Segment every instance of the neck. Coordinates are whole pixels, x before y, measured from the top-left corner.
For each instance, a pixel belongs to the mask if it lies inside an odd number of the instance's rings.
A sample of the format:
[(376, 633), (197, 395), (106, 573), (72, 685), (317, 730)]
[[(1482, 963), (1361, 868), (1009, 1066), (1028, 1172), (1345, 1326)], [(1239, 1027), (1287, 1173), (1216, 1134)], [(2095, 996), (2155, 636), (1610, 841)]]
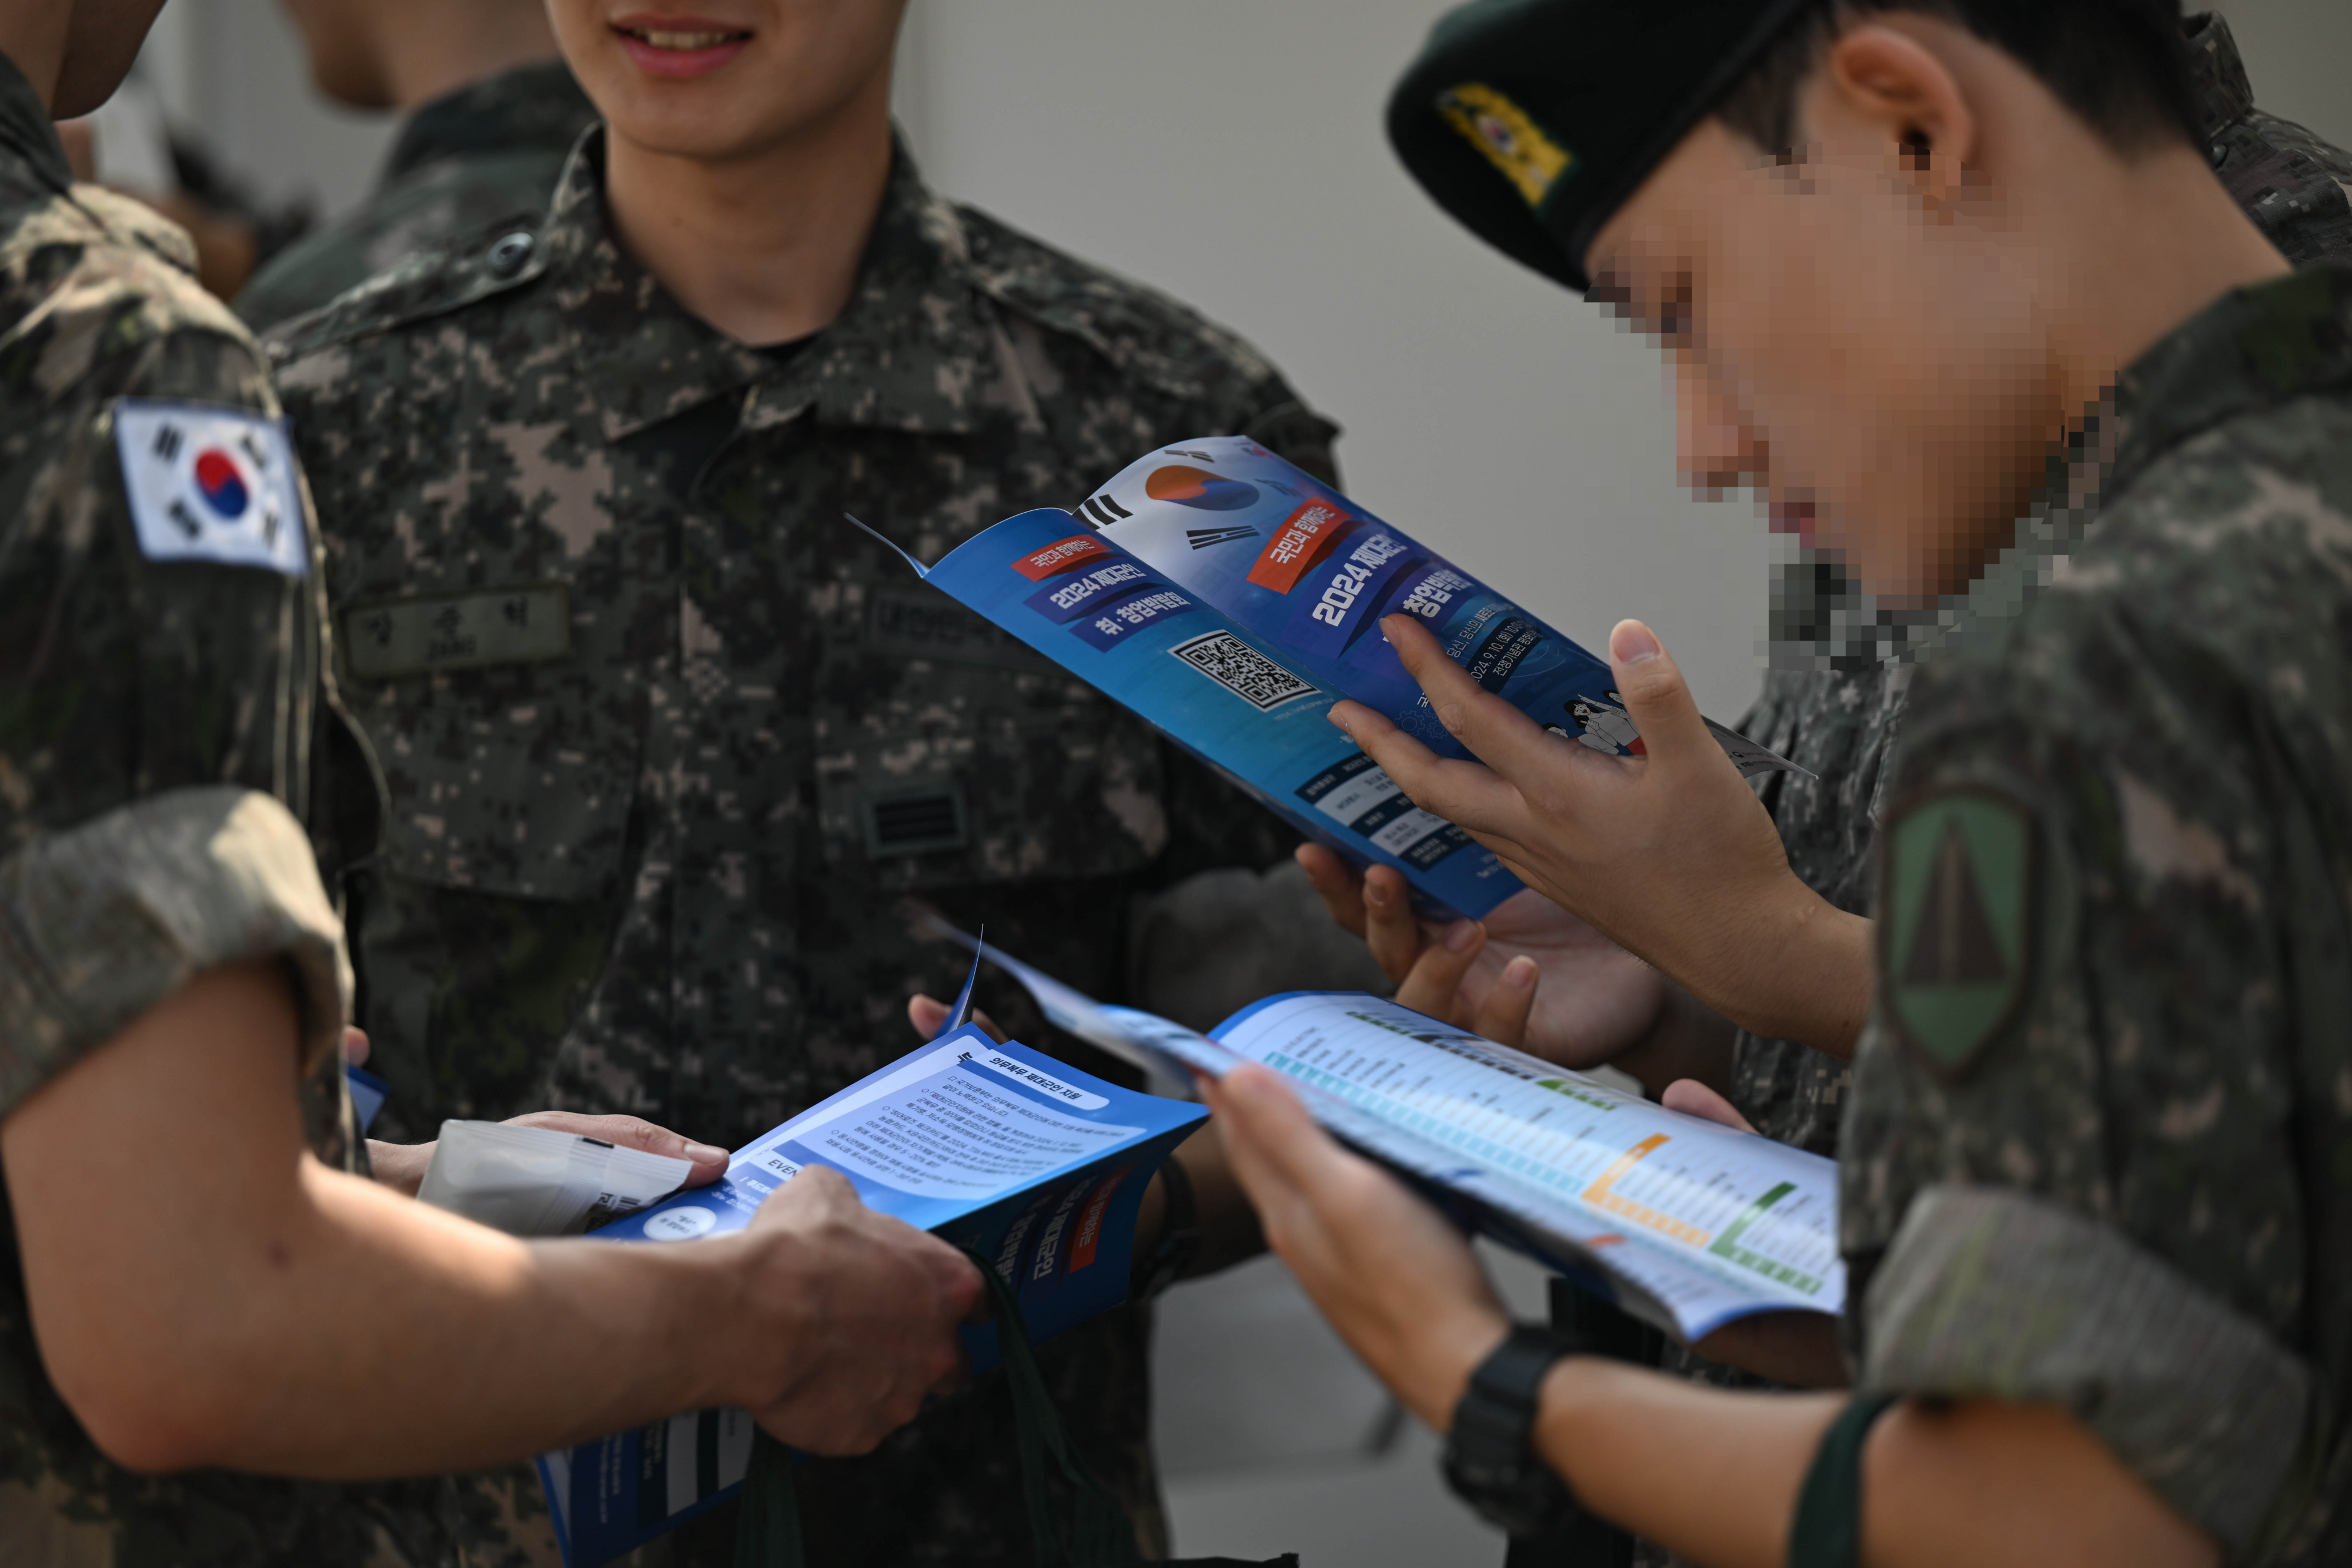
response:
[(0, 0), (0, 50), (27, 80), (46, 109), (53, 104), (65, 55), (71, 18), (71, 7), (47, 0)]
[(618, 240), (689, 312), (743, 343), (766, 346), (806, 337), (830, 323), (848, 303), (857, 265), (885, 195), (891, 158), (887, 70), (836, 114), (781, 143), (738, 159), (713, 161), (658, 152), (607, 127), (605, 187), (608, 208)]
[(555, 57), (559, 51), (543, 7), (534, 0), (403, 0), (397, 7), (380, 7), (381, 25), (374, 41), (393, 108), (404, 113), (427, 101), (517, 67)]
[(2068, 303), (2048, 319), (2060, 392), (2071, 414), (2095, 406), (2115, 384), (2123, 371), (2167, 336), (2228, 292), (2285, 275), (2292, 267), (2240, 209), (2196, 149), (2179, 142), (2116, 168), (2113, 177), (2050, 194), (2052, 215), (2063, 208), (2064, 233), (2074, 242), (2061, 251), (2051, 295)]

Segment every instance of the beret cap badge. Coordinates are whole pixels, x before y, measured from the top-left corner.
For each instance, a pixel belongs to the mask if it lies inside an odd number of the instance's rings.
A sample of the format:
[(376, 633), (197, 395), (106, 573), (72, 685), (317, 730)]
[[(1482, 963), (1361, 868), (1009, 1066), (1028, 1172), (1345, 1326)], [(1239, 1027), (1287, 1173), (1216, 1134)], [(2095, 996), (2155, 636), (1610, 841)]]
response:
[(1441, 116), (1475, 146), (1513, 183), (1531, 208), (1539, 208), (1559, 178), (1575, 163), (1573, 155), (1558, 145), (1514, 100), (1491, 86), (1475, 82), (1457, 85), (1438, 95), (1436, 106)]

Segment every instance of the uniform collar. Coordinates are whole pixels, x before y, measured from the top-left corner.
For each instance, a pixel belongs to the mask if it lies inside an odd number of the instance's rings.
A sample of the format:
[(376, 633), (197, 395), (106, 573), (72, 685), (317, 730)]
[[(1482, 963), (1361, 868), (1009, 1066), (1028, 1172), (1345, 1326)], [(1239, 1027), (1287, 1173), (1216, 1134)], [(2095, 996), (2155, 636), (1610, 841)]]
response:
[(746, 429), (778, 424), (807, 413), (824, 424), (940, 434), (969, 432), (982, 403), (1006, 400), (1005, 382), (1017, 379), (971, 270), (963, 227), (953, 208), (926, 188), (902, 144), (896, 145), (889, 183), (845, 308), (805, 350), (782, 364), (690, 315), (614, 242), (603, 196), (603, 130), (584, 136), (558, 184), (539, 247), (544, 277), (569, 332), (579, 382), (595, 389), (605, 439), (617, 440), (724, 394), (744, 394)]
[(68, 191), (74, 177), (48, 112), (29, 81), (9, 57), (0, 54), (0, 179), (36, 183), (59, 194)]
[(2125, 431), (2108, 486), (2119, 493), (2165, 453), (2224, 421), (2304, 395), (2352, 389), (2352, 267), (2318, 263), (2269, 282), (2231, 291), (2179, 327), (2134, 362), (2117, 381), (2116, 402)]
[(2215, 13), (2190, 19), (2185, 29), (2192, 76), (2192, 89), (2205, 135), (2212, 137), (2245, 117), (2254, 107), (2250, 80), (2227, 20)]
[(386, 184), (426, 164), (467, 153), (543, 152), (562, 154), (596, 119), (596, 109), (562, 60), (542, 60), (488, 77), (427, 101), (410, 115), (383, 167)]

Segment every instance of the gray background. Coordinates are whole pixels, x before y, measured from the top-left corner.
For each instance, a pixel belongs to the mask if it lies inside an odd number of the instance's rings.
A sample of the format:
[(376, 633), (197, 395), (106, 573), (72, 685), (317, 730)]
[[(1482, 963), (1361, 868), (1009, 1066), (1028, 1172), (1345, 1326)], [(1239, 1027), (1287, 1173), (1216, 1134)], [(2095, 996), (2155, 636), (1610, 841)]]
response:
[[(1677, 490), (1664, 383), (1652, 352), (1595, 312), (1475, 243), (1440, 216), (1393, 165), (1378, 130), (1384, 91), (1441, 5), (1424, 0), (916, 0), (900, 64), (899, 116), (933, 183), (1086, 257), (1162, 287), (1255, 340), (1347, 432), (1339, 453), (1352, 495), (1510, 590), (1572, 635), (1597, 643), (1620, 615), (1649, 619), (1676, 653), (1708, 712), (1733, 721), (1758, 686), (1770, 541), (1746, 504), (1701, 506)], [(1265, 1260), (1173, 1296), (1161, 1311), (1158, 1426), (1180, 1549), (1192, 1553), (1303, 1552), (1307, 1568), (1500, 1563), (1499, 1541), (1442, 1495), (1425, 1432), (1394, 1414), (1273, 1262)], [(145, 65), (167, 105), (260, 191), (339, 211), (364, 192), (390, 132), (386, 120), (331, 110), (312, 98), (297, 47), (271, 0), (173, 0), (150, 45)], [(2343, 0), (2231, 0), (2226, 5), (2263, 106), (2352, 144), (2352, 5)], [(1505, 1264), (1506, 1286), (1529, 1313), (1540, 1299), (1530, 1270)]]

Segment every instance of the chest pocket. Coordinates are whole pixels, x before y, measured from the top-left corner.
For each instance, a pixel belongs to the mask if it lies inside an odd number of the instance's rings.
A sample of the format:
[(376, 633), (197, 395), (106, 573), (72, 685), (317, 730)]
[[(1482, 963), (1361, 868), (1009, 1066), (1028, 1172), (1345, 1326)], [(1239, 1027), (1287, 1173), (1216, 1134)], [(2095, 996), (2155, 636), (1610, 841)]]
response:
[(829, 643), (815, 716), (817, 800), (825, 862), (834, 868), (859, 867), (884, 891), (967, 883), (1117, 874), (1138, 868), (1160, 853), (1169, 839), (1159, 744), (1149, 728), (1021, 643), (932, 590), (915, 585), (845, 585), (847, 634)]
[(611, 894), (621, 877), (628, 814), (642, 750), (643, 697), (628, 682), (590, 680), (592, 652), (575, 648), (568, 589), (559, 581), (354, 601), (338, 610), (336, 628), (347, 701), (376, 747), (390, 798), (383, 840), (386, 871), (438, 886), (532, 898), (578, 900)]

